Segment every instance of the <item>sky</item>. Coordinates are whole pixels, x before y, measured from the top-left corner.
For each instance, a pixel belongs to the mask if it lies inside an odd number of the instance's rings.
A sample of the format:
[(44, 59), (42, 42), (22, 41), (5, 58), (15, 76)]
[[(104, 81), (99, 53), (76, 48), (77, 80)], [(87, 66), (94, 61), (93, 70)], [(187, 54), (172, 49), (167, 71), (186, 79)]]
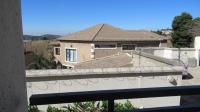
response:
[(24, 34), (36, 35), (51, 34), (66, 35), (69, 33), (75, 32), (101, 23), (106, 23), (118, 27), (125, 29), (134, 30), (140, 29), (151, 30), (156, 30), (166, 28), (170, 28), (174, 17), (181, 14), (182, 12), (186, 12), (190, 13), (194, 17), (200, 17), (200, 0), (22, 0), (22, 17)]

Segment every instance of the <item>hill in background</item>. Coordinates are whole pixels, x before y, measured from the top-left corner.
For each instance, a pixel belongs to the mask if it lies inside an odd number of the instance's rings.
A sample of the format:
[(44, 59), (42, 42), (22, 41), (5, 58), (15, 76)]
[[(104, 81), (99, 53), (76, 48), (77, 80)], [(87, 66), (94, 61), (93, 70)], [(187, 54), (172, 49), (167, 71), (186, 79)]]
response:
[(60, 35), (44, 34), (46, 35), (37, 36), (29, 35), (25, 35), (23, 36), (23, 40), (50, 40), (55, 39), (61, 37)]

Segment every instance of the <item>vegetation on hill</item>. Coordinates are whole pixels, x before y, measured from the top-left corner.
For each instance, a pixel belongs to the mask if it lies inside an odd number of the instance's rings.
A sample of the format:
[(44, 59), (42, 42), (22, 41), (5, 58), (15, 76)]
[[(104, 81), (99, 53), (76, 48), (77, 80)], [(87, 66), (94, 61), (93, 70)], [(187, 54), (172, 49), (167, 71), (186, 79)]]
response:
[(24, 35), (23, 38), (25, 40), (50, 40), (55, 39), (61, 37), (60, 35), (44, 34), (46, 35), (37, 36), (29, 35)]

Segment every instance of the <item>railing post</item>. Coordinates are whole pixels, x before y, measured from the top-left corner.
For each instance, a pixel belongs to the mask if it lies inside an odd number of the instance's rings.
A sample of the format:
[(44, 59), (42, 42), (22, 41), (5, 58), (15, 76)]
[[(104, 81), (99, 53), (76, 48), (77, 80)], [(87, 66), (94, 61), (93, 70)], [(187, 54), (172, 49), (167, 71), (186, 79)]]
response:
[(108, 102), (108, 112), (114, 112), (114, 99), (109, 99)]

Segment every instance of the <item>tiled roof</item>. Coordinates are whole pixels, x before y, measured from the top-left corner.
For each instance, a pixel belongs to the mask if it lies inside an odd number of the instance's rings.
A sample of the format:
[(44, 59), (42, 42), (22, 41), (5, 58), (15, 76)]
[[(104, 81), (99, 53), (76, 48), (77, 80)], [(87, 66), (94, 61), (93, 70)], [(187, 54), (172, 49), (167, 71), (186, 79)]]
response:
[[(104, 68), (113, 68), (130, 67), (134, 67), (138, 66), (143, 67), (147, 66), (151, 67), (172, 66), (170, 67), (176, 66), (181, 66), (179, 62), (172, 60), (156, 56), (155, 56), (151, 54), (146, 53), (137, 51), (133, 51), (129, 53), (122, 53), (109, 56), (96, 59), (84, 62), (79, 63), (74, 66), (75, 69), (87, 69)], [(142, 64), (138, 64), (141, 62), (142, 62)], [(144, 62), (145, 60), (145, 64)]]
[(75, 69), (87, 69), (102, 68), (116, 68), (120, 67), (133, 66), (131, 62), (132, 61), (132, 57), (129, 55), (125, 53), (121, 53), (123, 54), (118, 54), (114, 55), (101, 58), (92, 60), (90, 61), (83, 62), (76, 65), (75, 64)]
[(107, 24), (99, 24), (97, 25), (84, 30), (71, 34), (65, 37), (59, 38), (58, 40), (76, 41), (156, 41), (163, 40), (163, 36), (161, 36), (152, 32), (143, 30), (125, 30), (118, 28), (112, 26)]

